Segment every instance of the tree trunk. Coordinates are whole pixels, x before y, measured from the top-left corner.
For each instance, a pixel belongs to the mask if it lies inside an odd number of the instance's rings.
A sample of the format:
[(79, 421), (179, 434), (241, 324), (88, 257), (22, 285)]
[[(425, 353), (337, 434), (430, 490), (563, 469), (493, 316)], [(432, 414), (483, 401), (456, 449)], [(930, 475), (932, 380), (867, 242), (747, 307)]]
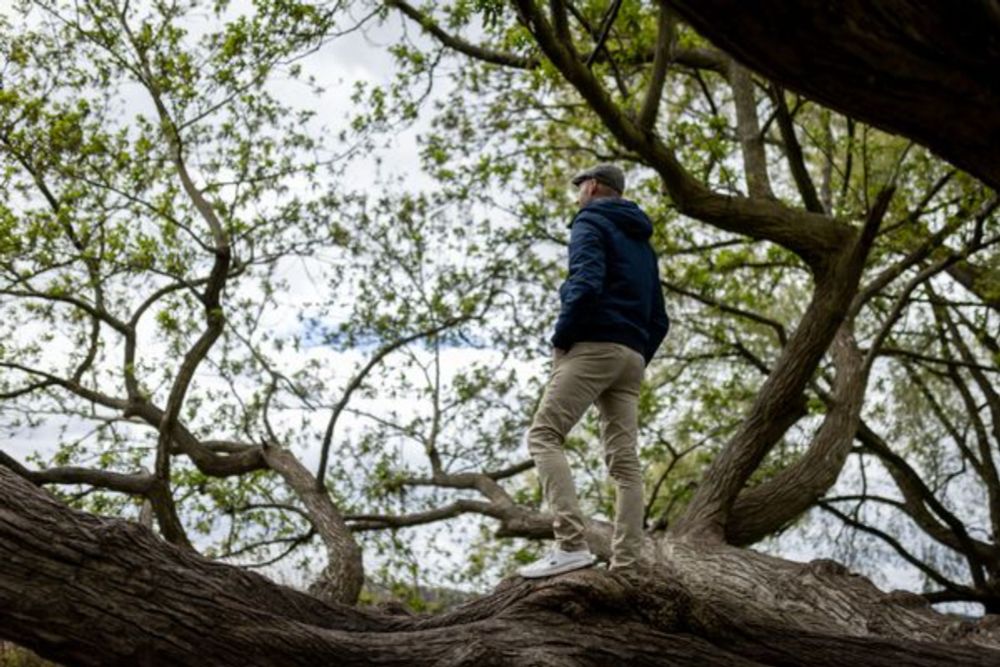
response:
[(22, 644), (51, 659), (82, 665), (320, 665), (324, 664), (699, 665), (994, 665), (1000, 662), (994, 616), (975, 623), (936, 614), (909, 595), (885, 595), (865, 580), (823, 561), (802, 565), (723, 545), (706, 547), (673, 542), (661, 544), (660, 557), (630, 575), (587, 570), (542, 580), (504, 579), (492, 593), (437, 616), (392, 615), (321, 600), (275, 584), (260, 575), (215, 562), (163, 542), (141, 524), (96, 517), (67, 508), (45, 492), (0, 465), (0, 637)]
[(1000, 162), (995, 146), (1000, 145), (1000, 88), (997, 84), (1000, 66), (1000, 4), (995, 0), (971, 0), (964, 2), (929, 2), (922, 0), (821, 0), (768, 1), (760, 0), (671, 0), (671, 6), (702, 34), (758, 72), (829, 107), (869, 123), (916, 140), (993, 187), (1000, 189)]

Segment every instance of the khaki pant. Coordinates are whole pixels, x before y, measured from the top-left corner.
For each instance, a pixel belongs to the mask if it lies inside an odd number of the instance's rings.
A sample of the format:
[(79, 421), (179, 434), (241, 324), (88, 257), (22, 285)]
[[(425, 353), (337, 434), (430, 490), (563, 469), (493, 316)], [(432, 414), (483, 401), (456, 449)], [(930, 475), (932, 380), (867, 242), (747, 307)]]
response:
[(637, 454), (638, 404), (639, 390), (645, 367), (643, 356), (625, 345), (608, 342), (580, 342), (554, 360), (552, 373), (527, 436), (528, 448), (535, 462), (547, 506), (554, 513), (553, 529), (558, 546), (567, 552), (587, 548), (584, 536), (584, 518), (581, 513), (569, 466), (563, 448), (565, 437), (591, 404), (596, 404), (600, 413), (601, 435), (606, 463), (617, 488), (611, 567), (626, 567), (638, 561), (643, 536), (643, 482)]

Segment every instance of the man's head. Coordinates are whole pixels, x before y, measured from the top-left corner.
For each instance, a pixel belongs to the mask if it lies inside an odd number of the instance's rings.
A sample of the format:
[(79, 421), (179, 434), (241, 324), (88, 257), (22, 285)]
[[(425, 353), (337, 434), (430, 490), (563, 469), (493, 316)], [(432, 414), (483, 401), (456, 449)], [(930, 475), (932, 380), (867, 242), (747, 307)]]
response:
[(595, 199), (603, 197), (621, 197), (625, 186), (624, 174), (618, 167), (608, 164), (599, 164), (580, 173), (572, 179), (572, 183), (579, 188), (578, 197), (578, 203), (581, 207)]

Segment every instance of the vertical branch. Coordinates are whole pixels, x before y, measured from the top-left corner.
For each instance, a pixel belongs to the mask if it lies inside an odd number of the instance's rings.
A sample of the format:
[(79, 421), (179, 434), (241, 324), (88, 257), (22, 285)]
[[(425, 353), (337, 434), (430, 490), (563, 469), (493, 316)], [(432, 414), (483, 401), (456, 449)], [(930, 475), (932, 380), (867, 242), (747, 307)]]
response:
[(596, 59), (599, 52), (603, 47), (610, 33), (611, 28), (616, 18), (621, 5), (621, 0), (613, 0), (612, 4), (602, 22), (600, 31), (594, 48), (586, 63), (586, 67), (590, 67)]
[(572, 36), (569, 27), (567, 6), (565, 0), (550, 0), (549, 4), (552, 17), (552, 24), (557, 36), (571, 52), (575, 52), (575, 48), (572, 41)]
[(425, 444), (429, 460), (431, 464), (432, 474), (436, 475), (442, 473), (443, 469), (438, 444), (442, 424), (441, 385), (440, 340), (439, 336), (433, 336), (434, 354), (434, 376), (431, 385), (433, 412), (431, 430)]
[(846, 198), (850, 187), (850, 183), (853, 167), (853, 156), (855, 144), (856, 124), (853, 118), (848, 117), (846, 120), (847, 136), (847, 143), (845, 151), (845, 161), (843, 171), (843, 180), (840, 191), (840, 206), (844, 206), (846, 202)]
[(832, 184), (834, 163), (834, 143), (831, 122), (831, 112), (824, 108), (821, 113), (822, 136), (824, 147), (824, 157), (822, 171), (822, 177), (820, 189), (820, 199), (825, 211), (832, 214), (833, 208)]
[(641, 129), (648, 131), (653, 128), (660, 105), (668, 68), (672, 55), (676, 38), (676, 21), (665, 0), (660, 0), (659, 5), (657, 36), (653, 65), (648, 86), (638, 118), (638, 124)]
[(784, 95), (784, 90), (776, 84), (772, 83), (770, 90), (771, 96), (776, 108), (776, 117), (783, 142), (789, 166), (806, 209), (812, 212), (823, 213), (824, 211), (817, 195), (815, 187), (806, 167), (803, 152), (796, 135), (792, 118), (787, 106)]
[(183, 143), (175, 122), (168, 110), (155, 75), (150, 64), (146, 47), (134, 36), (128, 21), (126, 4), (118, 14), (120, 26), (135, 53), (141, 75), (140, 81), (150, 95), (159, 118), (161, 129), (169, 147), (170, 157), (185, 193), (208, 227), (214, 240), (214, 262), (209, 278), (200, 297), (204, 308), (206, 327), (185, 355), (174, 379), (160, 424), (155, 467), (156, 484), (150, 497), (162, 526), (164, 522), (169, 526), (163, 535), (181, 545), (191, 546), (183, 533), (170, 492), (170, 478), (171, 436), (195, 372), (223, 331), (225, 321), (221, 303), (221, 295), (227, 279), (231, 261), (231, 253), (228, 235), (210, 203), (195, 185), (185, 163)]
[(737, 132), (743, 155), (748, 192), (751, 197), (773, 198), (767, 170), (766, 154), (758, 116), (753, 84), (749, 71), (729, 57), (726, 72), (733, 94), (737, 123)]

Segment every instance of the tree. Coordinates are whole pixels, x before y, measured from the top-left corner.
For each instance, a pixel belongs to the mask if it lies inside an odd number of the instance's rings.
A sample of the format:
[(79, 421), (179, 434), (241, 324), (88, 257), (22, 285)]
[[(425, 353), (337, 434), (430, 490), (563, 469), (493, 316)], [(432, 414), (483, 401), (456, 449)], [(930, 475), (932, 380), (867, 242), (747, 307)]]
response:
[[(75, 664), (173, 664), (308, 665), (327, 660), (343, 664), (467, 664), (471, 662), (557, 664), (681, 664), (685, 665), (836, 664), (846, 659), (874, 665), (994, 664), (998, 652), (968, 644), (958, 646), (929, 640), (959, 635), (976, 642), (993, 641), (981, 629), (971, 636), (969, 626), (941, 628), (935, 614), (904, 601), (887, 604), (879, 590), (821, 561), (802, 567), (730, 550), (714, 551), (712, 579), (725, 574), (724, 564), (739, 564), (739, 573), (694, 591), (659, 574), (637, 582), (621, 575), (587, 571), (542, 582), (508, 581), (488, 596), (441, 615), (425, 617), (394, 616), (321, 600), (277, 585), (256, 574), (217, 564), (156, 539), (139, 525), (73, 511), (0, 466), (0, 496), (6, 510), (0, 517), (0, 550), (6, 566), (0, 593), (5, 633), (49, 656)], [(829, 618), (806, 609), (791, 595), (785, 610), (757, 620), (757, 633), (747, 634), (734, 592), (721, 586), (742, 582), (738, 589), (747, 604), (756, 599), (752, 586), (787, 586), (796, 593), (833, 585), (842, 601), (839, 611), (856, 620), (862, 618), (881, 636), (831, 637)], [(794, 633), (769, 632), (763, 629), (778, 618), (796, 628)], [(687, 557), (703, 558), (709, 553), (691, 551)], [(18, 583), (25, 579), (36, 584), (28, 590)], [(65, 586), (70, 577), (79, 585)]]
[[(487, 110), (472, 115), (459, 104), (443, 110), (425, 146), (446, 198), (460, 203), (488, 204), (487, 186), (517, 184), (528, 224), (495, 240), (523, 254), (525, 240), (553, 234), (542, 220), (551, 186), (588, 154), (627, 160), (653, 175), (635, 188), (663, 198), (655, 208), (658, 242), (668, 255), (706, 259), (731, 275), (753, 275), (774, 282), (769, 294), (721, 279), (689, 262), (668, 265), (666, 288), (703, 310), (693, 345), (679, 350), (679, 373), (722, 371), (739, 380), (715, 398), (724, 409), (718, 419), (687, 413), (693, 430), (714, 428), (713, 456), (684, 472), (699, 479), (694, 492), (681, 493), (672, 476), (682, 455), (668, 441), (659, 450), (659, 478), (651, 484), (648, 566), (634, 580), (592, 571), (537, 584), (507, 582), (491, 595), (441, 617), (402, 619), (350, 609), (362, 581), (356, 534), (430, 523), (467, 513), (489, 516), (501, 534), (537, 540), (552, 535), (520, 475), (531, 466), (511, 459), (515, 431), (530, 409), (508, 415), (497, 457), (475, 458), (440, 436), (450, 407), (488, 405), (504, 385), (470, 374), (457, 387), (443, 387), (432, 363), (425, 368), (430, 418), (377, 415), (376, 436), (399, 431), (423, 444), (428, 470), (411, 470), (387, 457), (362, 482), (378, 512), (344, 512), (340, 499), (351, 482), (328, 463), (336, 424), (369, 375), (388, 354), (425, 337), (435, 352), (445, 332), (496, 315), (496, 295), (521, 281), (507, 262), (485, 263), (489, 270), (443, 272), (424, 284), (414, 272), (431, 260), (421, 244), (427, 231), (426, 203), (386, 203), (407, 224), (383, 228), (361, 213), (353, 226), (314, 239), (395, 261), (414, 281), (394, 283), (394, 271), (357, 283), (357, 321), (340, 332), (320, 333), (353, 344), (367, 335), (385, 343), (332, 404), (315, 476), (284, 445), (268, 418), (279, 392), (314, 409), (313, 391), (324, 391), (315, 374), (294, 377), (280, 371), (235, 321), (226, 318), (260, 386), (235, 418), (204, 424), (189, 437), (178, 426), (191, 373), (184, 371), (211, 358), (204, 349), (230, 332), (218, 326), (209, 288), (229, 271), (211, 269), (192, 308), (202, 319), (171, 323), (182, 362), (161, 393), (166, 408), (143, 407), (155, 400), (129, 388), (136, 363), (120, 368), (128, 401), (110, 404), (83, 380), (101, 347), (94, 342), (69, 378), (24, 360), (38, 361), (38, 349), (17, 350), (4, 362), (24, 375), (5, 390), (10, 401), (56, 389), (145, 420), (156, 432), (156, 472), (128, 474), (68, 466), (31, 471), (14, 460), (4, 463), (35, 483), (82, 482), (147, 498), (161, 534), (177, 547), (155, 542), (141, 527), (77, 514), (2, 471), (7, 581), (47, 576), (56, 587), (73, 575), (81, 548), (94, 568), (83, 592), (133, 609), (169, 572), (183, 574), (187, 591), (220, 586), (233, 593), (221, 603), (155, 595), (154, 608), (199, 609), (198, 634), (217, 639), (212, 655), (314, 663), (321, 655), (350, 661), (613, 660), (734, 665), (734, 653), (762, 663), (829, 664), (856, 650), (856, 659), (877, 662), (995, 662), (990, 620), (949, 622), (930, 609), (926, 597), (900, 593), (888, 595), (826, 560), (801, 566), (742, 548), (782, 529), (820, 501), (833, 510), (843, 499), (822, 499), (841, 474), (857, 432), (865, 449), (887, 462), (921, 528), (970, 560), (974, 585), (936, 579), (945, 589), (936, 599), (992, 601), (994, 546), (934, 508), (934, 485), (925, 493), (914, 486), (912, 465), (869, 437), (861, 420), (867, 388), (877, 359), (890, 354), (936, 364), (926, 347), (890, 347), (905, 314), (940, 339), (945, 362), (956, 374), (996, 366), (983, 355), (991, 325), (989, 277), (996, 199), (972, 180), (886, 136), (802, 103), (707, 46), (661, 7), (517, 3), (516, 16), (483, 2), (489, 45), (475, 45), (440, 26), (458, 30), (476, 15), (466, 4), (443, 7), (440, 18), (401, 2), (386, 3), (429, 31), (468, 65), (459, 75), (460, 89), (482, 96)], [(329, 566), (316, 591), (321, 602), (184, 552), (190, 544), (171, 489), (211, 486), (216, 503), (234, 514), (262, 509), (254, 496), (271, 496), (267, 509), (302, 515), (329, 552)], [(205, 659), (185, 649), (182, 634), (172, 648), (159, 638), (124, 632), (107, 615), (81, 625), (84, 596), (61, 626), (41, 621), (44, 598), (2, 586), (10, 636), (45, 653), (79, 662), (153, 659), (182, 663)], [(172, 73), (180, 34), (170, 29), (174, 16), (148, 21), (150, 34), (174, 35), (175, 42), (133, 41), (120, 51), (92, 24), (125, 27), (135, 10), (101, 6), (83, 24), (67, 21), (67, 42), (99, 55), (92, 62), (128, 63), (160, 113), (199, 114), (230, 107), (179, 86), (180, 101), (156, 106), (158, 82)], [(332, 31), (331, 15), (280, 4), (250, 23), (236, 23), (206, 42), (212, 48), (274, 45), (284, 57)], [(161, 161), (189, 198), (190, 215), (214, 231), (212, 206), (198, 206), (199, 188), (187, 188), (174, 130), (182, 121), (150, 126), (146, 143), (165, 147)], [(411, 70), (393, 92), (372, 91), (373, 113), (364, 121), (378, 125), (391, 94), (416, 104), (407, 84), (430, 73), (442, 57), (403, 43), (396, 56)], [(129, 330), (115, 329), (98, 303), (104, 296), (68, 302), (91, 317), (81, 339), (109, 325), (129, 349)], [(417, 313), (379, 309), (389, 294), (410, 284), (421, 297)], [(81, 152), (75, 143), (62, 150), (65, 164), (56, 163), (52, 176), (78, 184)], [(963, 284), (978, 301), (963, 306), (951, 293), (925, 308), (912, 297)], [(71, 242), (80, 222), (52, 226), (86, 272), (90, 256)], [(133, 591), (107, 585), (140, 562), (150, 576)], [(226, 235), (199, 243), (207, 267), (219, 267)], [(29, 116), (27, 126), (48, 137), (65, 114)], [(594, 551), (607, 555), (609, 525), (594, 520), (589, 536)], [(87, 191), (99, 203), (75, 202), (72, 211), (107, 211), (107, 187)], [(171, 474), (174, 457), (188, 456), (200, 478)], [(212, 437), (216, 423), (232, 423), (250, 436)], [(993, 420), (972, 393), (979, 434)], [(40, 269), (57, 273), (67, 258), (48, 252)], [(10, 215), (11, 238), (31, 237), (18, 226), (36, 219)], [(651, 403), (677, 379), (653, 376)], [(67, 303), (59, 291), (10, 295)], [(400, 257), (394, 233), (417, 250)], [(454, 300), (456, 288), (481, 295), (470, 302)], [(225, 102), (240, 99), (222, 74)], [(247, 485), (247, 473), (271, 470), (274, 474)], [(549, 164), (562, 147), (571, 157), (554, 168)], [(114, 545), (141, 544), (148, 558)], [(759, 386), (745, 379), (747, 368), (764, 376)], [(220, 357), (236, 379), (233, 352)], [(54, 552), (35, 536), (43, 524)], [(206, 145), (236, 135), (201, 135)], [(579, 625), (593, 630), (593, 641), (579, 639)], [(732, 165), (742, 159), (745, 189)], [(234, 477), (234, 488), (210, 480)], [(462, 401), (440, 398), (453, 389)]]

